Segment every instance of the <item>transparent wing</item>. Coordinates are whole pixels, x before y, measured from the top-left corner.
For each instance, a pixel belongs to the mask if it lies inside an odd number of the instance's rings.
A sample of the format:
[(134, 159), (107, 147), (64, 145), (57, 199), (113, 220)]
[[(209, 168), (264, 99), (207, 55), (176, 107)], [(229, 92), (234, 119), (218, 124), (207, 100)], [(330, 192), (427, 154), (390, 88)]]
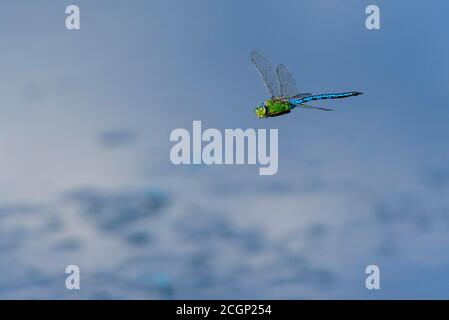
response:
[(299, 93), (301, 94), (297, 94), (290, 97), (296, 99), (301, 99), (307, 97), (312, 96), (312, 93)]
[(320, 107), (311, 106), (303, 104), (298, 104), (297, 106), (302, 108), (309, 109), (313, 109), (325, 111), (333, 111), (333, 109), (326, 108)]
[(281, 96), (288, 96), (290, 97), (295, 96), (299, 94), (299, 92), (297, 88), (296, 83), (292, 75), (285, 66), (286, 65), (281, 64), (277, 67), (276, 71), (279, 79)]
[(260, 74), (268, 91), (271, 96), (281, 96), (280, 89), (278, 78), (274, 69), (268, 61), (260, 54), (254, 50), (251, 54), (251, 59), (256, 68)]

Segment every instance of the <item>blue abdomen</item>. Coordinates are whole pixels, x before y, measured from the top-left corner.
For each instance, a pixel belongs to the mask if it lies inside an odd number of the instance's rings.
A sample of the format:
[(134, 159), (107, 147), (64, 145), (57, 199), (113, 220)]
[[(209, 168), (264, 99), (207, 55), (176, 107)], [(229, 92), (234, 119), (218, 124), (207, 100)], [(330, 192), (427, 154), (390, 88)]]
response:
[(331, 99), (344, 98), (354, 96), (361, 94), (360, 92), (345, 92), (343, 93), (330, 93), (315, 95), (310, 96), (298, 99), (290, 99), (289, 102), (293, 104), (297, 104), (306, 103), (311, 101), (320, 100)]

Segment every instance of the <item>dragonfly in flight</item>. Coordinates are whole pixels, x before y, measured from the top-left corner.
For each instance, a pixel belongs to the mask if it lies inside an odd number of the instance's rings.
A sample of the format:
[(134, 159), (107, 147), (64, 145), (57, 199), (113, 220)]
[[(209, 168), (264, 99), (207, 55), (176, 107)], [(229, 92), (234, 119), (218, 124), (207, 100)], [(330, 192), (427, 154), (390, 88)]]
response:
[(271, 97), (258, 106), (254, 109), (256, 116), (260, 118), (274, 117), (290, 113), (292, 109), (298, 107), (308, 109), (313, 109), (327, 111), (332, 111), (333, 109), (312, 106), (305, 104), (311, 101), (329, 99), (345, 98), (362, 94), (363, 93), (355, 91), (339, 93), (327, 93), (314, 95), (310, 93), (299, 93), (296, 84), (295, 79), (285, 66), (281, 63), (275, 70), (269, 62), (257, 51), (252, 51), (251, 56), (252, 62), (260, 74), (266, 87)]

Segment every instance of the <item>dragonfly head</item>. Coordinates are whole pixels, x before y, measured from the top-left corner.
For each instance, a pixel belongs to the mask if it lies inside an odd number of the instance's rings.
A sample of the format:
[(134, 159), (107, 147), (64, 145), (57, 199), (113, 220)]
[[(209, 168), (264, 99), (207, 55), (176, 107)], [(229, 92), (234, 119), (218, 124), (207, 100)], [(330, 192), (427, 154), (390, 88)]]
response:
[(255, 113), (258, 118), (265, 118), (266, 116), (266, 108), (263, 104), (258, 106), (257, 106), (254, 110)]

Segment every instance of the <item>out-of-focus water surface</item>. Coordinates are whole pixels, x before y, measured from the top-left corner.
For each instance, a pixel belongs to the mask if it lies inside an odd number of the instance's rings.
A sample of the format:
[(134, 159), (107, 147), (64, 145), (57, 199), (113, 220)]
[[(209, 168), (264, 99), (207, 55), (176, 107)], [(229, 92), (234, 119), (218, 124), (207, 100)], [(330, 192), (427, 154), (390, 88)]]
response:
[[(76, 1), (81, 10), (81, 31), (65, 30), (65, 3), (49, 1), (0, 1), (0, 183), (0, 299), (81, 299), (320, 298), (447, 298), (449, 293), (449, 247), (448, 90), (449, 81), (447, 3), (443, 1), (415, 4), (404, 1), (376, 1), (381, 10), (381, 31), (369, 31), (365, 27), (367, 1), (168, 1)], [(170, 132), (178, 127), (191, 130), (192, 120), (201, 120), (204, 128), (279, 128), (279, 172), (274, 176), (259, 176), (256, 166), (174, 166), (169, 162)], [(252, 108), (266, 97), (263, 85), (248, 58), (252, 49), (258, 49), (275, 63), (285, 63), (295, 75), (302, 92), (360, 90), (364, 96), (325, 103), (337, 111), (324, 113), (301, 110), (283, 117), (262, 121), (255, 118)], [(381, 290), (365, 290), (365, 266), (376, 263), (381, 268)], [(67, 291), (65, 268), (73, 263), (81, 268), (81, 290)]]

